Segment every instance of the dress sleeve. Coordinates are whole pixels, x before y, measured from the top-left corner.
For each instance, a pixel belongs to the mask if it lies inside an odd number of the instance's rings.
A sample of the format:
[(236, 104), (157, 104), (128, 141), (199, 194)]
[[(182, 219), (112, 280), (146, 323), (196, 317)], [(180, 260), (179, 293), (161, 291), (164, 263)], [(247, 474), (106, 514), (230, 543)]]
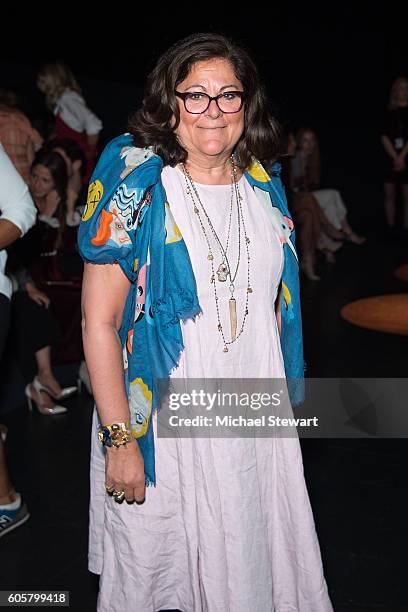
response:
[(78, 231), (78, 242), (80, 255), (86, 263), (103, 264), (113, 264), (118, 263), (127, 277), (133, 283), (136, 279), (134, 252), (135, 248), (136, 232), (133, 228), (132, 219), (127, 213), (130, 208), (124, 209), (123, 202), (123, 192), (127, 193), (126, 185), (123, 181), (114, 191), (112, 197), (104, 198), (104, 187), (101, 181), (95, 179), (89, 186), (87, 202)]

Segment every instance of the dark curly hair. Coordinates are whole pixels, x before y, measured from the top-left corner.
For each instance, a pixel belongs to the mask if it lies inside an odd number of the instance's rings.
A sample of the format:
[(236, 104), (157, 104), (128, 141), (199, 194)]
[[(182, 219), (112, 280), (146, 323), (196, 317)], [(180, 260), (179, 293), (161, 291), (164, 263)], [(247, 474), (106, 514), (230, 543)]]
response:
[(180, 122), (179, 106), (174, 92), (178, 84), (186, 78), (195, 63), (219, 57), (230, 62), (237, 78), (243, 85), (246, 95), (244, 109), (244, 131), (235, 149), (236, 162), (244, 169), (251, 163), (252, 158), (274, 160), (279, 155), (280, 135), (279, 125), (269, 112), (266, 96), (256, 67), (246, 50), (222, 35), (210, 33), (196, 33), (177, 42), (160, 57), (155, 67), (148, 77), (142, 106), (130, 120), (128, 128), (133, 136), (135, 146), (140, 147), (152, 146), (157, 154), (162, 157), (165, 165), (174, 166), (178, 163), (187, 161), (187, 153), (178, 140), (175, 132)]

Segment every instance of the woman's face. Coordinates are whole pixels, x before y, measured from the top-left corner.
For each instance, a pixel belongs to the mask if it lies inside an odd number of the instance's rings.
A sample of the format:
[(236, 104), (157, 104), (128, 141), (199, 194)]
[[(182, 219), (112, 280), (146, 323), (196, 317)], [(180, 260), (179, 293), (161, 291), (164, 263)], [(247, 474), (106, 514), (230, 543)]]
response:
[[(180, 123), (176, 131), (180, 143), (189, 154), (212, 157), (224, 154), (230, 155), (244, 130), (244, 108), (235, 113), (227, 114), (220, 111), (215, 100), (212, 100), (207, 110), (200, 114), (191, 114), (186, 111), (183, 100), (177, 98), (180, 112)], [(236, 77), (232, 66), (227, 60), (219, 58), (212, 59), (195, 63), (185, 80), (178, 84), (177, 91), (182, 92), (196, 92), (205, 93), (212, 97), (230, 91), (243, 91), (243, 85)]]
[(399, 104), (406, 105), (408, 101), (408, 82), (405, 81), (401, 81), (398, 86), (396, 94), (397, 100)]
[(305, 132), (302, 137), (300, 143), (300, 148), (303, 153), (307, 154), (311, 154), (316, 144), (316, 140), (315, 135), (311, 132)]
[(42, 93), (46, 93), (50, 86), (50, 77), (46, 75), (38, 75), (36, 83), (38, 88)]
[(30, 180), (30, 190), (34, 198), (45, 198), (54, 188), (54, 182), (50, 170), (45, 166), (41, 164), (37, 164), (33, 169), (31, 173)]

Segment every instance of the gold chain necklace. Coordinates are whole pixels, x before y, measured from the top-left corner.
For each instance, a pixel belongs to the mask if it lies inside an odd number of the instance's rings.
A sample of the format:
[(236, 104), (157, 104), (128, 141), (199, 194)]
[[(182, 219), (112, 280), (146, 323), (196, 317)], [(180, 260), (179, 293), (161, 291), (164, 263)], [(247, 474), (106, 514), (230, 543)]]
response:
[[(210, 282), (213, 286), (218, 323), (217, 329), (221, 333), (224, 345), (223, 352), (228, 352), (228, 345), (236, 341), (243, 331), (248, 313), (248, 297), (253, 291), (250, 285), (250, 266), (249, 245), (250, 241), (247, 235), (242, 209), (242, 199), (236, 177), (237, 172), (233, 158), (231, 155), (231, 208), (226, 247), (224, 248), (198, 193), (196, 186), (185, 164), (180, 164), (186, 181), (187, 193), (192, 200), (194, 213), (196, 214), (208, 246), (208, 253), (207, 258), (210, 262), (212, 273)], [(220, 316), (214, 266), (214, 257), (211, 246), (201, 215), (201, 210), (221, 252), (221, 262), (216, 273), (219, 282), (225, 282), (229, 276), (230, 283), (229, 288), (231, 296), (229, 300), (229, 311), (230, 319), (231, 341), (226, 340)], [(236, 278), (241, 258), (241, 225), (244, 235), (244, 240), (247, 256), (247, 277), (246, 300), (243, 318), (239, 333), (237, 335), (237, 323), (236, 300), (234, 296), (235, 287), (234, 282)], [(238, 241), (238, 255), (236, 268), (232, 277), (227, 252), (230, 234), (232, 211), (232, 197), (234, 193), (237, 209)]]

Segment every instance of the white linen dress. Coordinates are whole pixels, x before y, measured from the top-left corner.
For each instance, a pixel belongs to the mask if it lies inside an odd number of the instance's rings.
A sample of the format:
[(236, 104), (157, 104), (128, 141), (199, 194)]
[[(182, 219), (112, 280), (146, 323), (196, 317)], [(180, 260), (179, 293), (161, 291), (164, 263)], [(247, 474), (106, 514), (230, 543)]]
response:
[[(97, 441), (95, 426), (92, 441), (89, 570), (101, 574), (98, 612), (153, 612), (175, 608), (185, 612), (332, 612), (324, 576), (318, 539), (304, 478), (301, 451), (298, 438), (161, 438), (156, 435), (157, 419), (153, 417), (155, 435), (157, 487), (147, 487), (145, 504), (118, 504), (105, 493), (104, 453)], [(283, 266), (283, 249), (268, 217), (245, 178), (239, 181), (245, 222), (250, 243), (251, 293), (244, 332), (225, 354), (219, 333), (207, 246), (186, 188), (182, 171), (165, 166), (162, 176), (171, 210), (188, 248), (197, 285), (202, 315), (181, 325), (185, 347), (173, 377), (218, 378), (284, 378), (283, 360), (274, 308)], [(230, 206), (230, 185), (198, 185), (198, 191), (221, 241), (225, 244)], [(235, 285), (239, 331), (246, 297), (247, 277), (246, 255), (244, 250)], [(221, 318), (228, 339), (229, 335), (228, 284), (217, 281)], [(234, 263), (237, 252), (237, 229), (232, 222), (229, 252)]]

